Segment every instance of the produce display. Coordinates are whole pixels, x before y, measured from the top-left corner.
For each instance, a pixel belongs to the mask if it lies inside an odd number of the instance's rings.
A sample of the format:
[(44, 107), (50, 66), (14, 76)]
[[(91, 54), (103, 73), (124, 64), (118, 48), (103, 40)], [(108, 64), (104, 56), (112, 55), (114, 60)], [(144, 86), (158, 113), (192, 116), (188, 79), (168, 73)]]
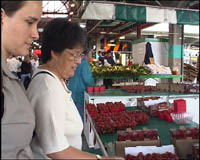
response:
[(97, 108), (100, 114), (102, 114), (112, 112), (118, 112), (125, 111), (125, 106), (121, 101), (119, 102), (113, 102), (115, 103), (111, 102), (106, 102), (105, 104), (103, 103), (99, 103), (97, 104)]
[(151, 129), (153, 130), (149, 130), (143, 131), (145, 130), (140, 130), (124, 131), (118, 131), (117, 134), (117, 141), (124, 141), (128, 140), (133, 141), (144, 141), (145, 139), (148, 140), (158, 140), (158, 131), (155, 129)]
[(148, 64), (144, 66), (153, 74), (172, 74), (170, 67), (167, 67), (163, 65), (157, 64)]
[(197, 128), (189, 128), (187, 129), (172, 129), (170, 130), (170, 134), (173, 139), (185, 139), (190, 138), (195, 139), (199, 139), (199, 129)]
[(176, 155), (171, 153), (172, 152), (167, 152), (163, 154), (160, 154), (156, 153), (143, 155), (143, 154), (141, 151), (137, 156), (131, 155), (130, 154), (126, 155), (125, 159), (128, 160), (179, 160), (179, 159)]
[(148, 86), (140, 85), (136, 85), (134, 86), (123, 86), (120, 88), (124, 91), (131, 93), (142, 93), (147, 92), (156, 91), (156, 86)]
[(156, 85), (156, 89), (159, 91), (165, 91), (173, 93), (185, 93), (198, 94), (199, 92), (199, 84), (191, 83), (157, 83)]
[(103, 134), (108, 133), (112, 134), (110, 133), (115, 133), (115, 129), (116, 131), (115, 127), (116, 127), (112, 120), (111, 121), (110, 117), (104, 114), (100, 114), (96, 115), (93, 115), (92, 118), (95, 124), (95, 126), (97, 130), (97, 132)]
[(90, 104), (86, 104), (86, 108), (90, 115), (94, 115), (98, 114), (98, 112), (97, 108), (94, 104), (88, 103)]
[(116, 103), (110, 102), (106, 102), (108, 103), (100, 103), (96, 104), (96, 106), (93, 104), (86, 104), (86, 108), (91, 116), (91, 117), (93, 120), (98, 133), (102, 134), (109, 133), (113, 133), (118, 130), (124, 130), (128, 128), (134, 129), (136, 125), (145, 124), (148, 122), (149, 118), (149, 116), (145, 113), (142, 111), (125, 111), (125, 105), (121, 102), (114, 102)]
[(189, 64), (184, 63), (184, 74), (183, 72), (184, 76), (184, 81), (187, 82), (192, 82), (196, 79), (194, 78), (197, 78), (198, 72), (198, 68), (196, 68)]
[(131, 77), (135, 77), (143, 75), (151, 75), (150, 73), (145, 67), (138, 64), (134, 64), (130, 66), (97, 66), (95, 62), (89, 62), (90, 66), (91, 66), (91, 70), (94, 77), (98, 77), (115, 76)]
[(150, 101), (159, 99), (159, 97), (147, 97), (145, 98), (140, 98), (136, 99), (138, 100), (138, 107), (145, 111), (146, 112), (151, 116), (154, 117), (159, 117), (160, 120), (164, 120), (168, 122), (173, 122), (173, 120), (171, 116), (171, 112), (172, 113), (174, 112), (174, 108), (173, 104), (166, 102), (162, 102), (157, 104), (146, 106), (145, 106), (144, 102), (146, 101)]

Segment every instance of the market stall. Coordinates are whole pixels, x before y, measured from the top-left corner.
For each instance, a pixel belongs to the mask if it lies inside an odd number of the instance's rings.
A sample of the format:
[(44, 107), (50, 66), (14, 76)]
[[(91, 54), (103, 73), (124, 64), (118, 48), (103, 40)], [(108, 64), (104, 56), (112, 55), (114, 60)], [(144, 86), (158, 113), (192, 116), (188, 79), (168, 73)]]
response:
[[(199, 98), (198, 94), (191, 94), (162, 92), (158, 91), (157, 92), (137, 93), (131, 93), (123, 91), (119, 89), (111, 90), (108, 89), (103, 92), (93, 92), (91, 93), (85, 92), (85, 105), (90, 104), (97, 104), (101, 103), (112, 102), (112, 103), (121, 101), (126, 107), (126, 111), (141, 110), (137, 107), (138, 105), (138, 98), (151, 97), (157, 97), (159, 96), (165, 99), (169, 102), (173, 102), (176, 99), (182, 99), (186, 100), (187, 104), (187, 111), (190, 112), (193, 110), (198, 110), (199, 106)], [(117, 132), (110, 134), (99, 134), (95, 125), (95, 123), (87, 109), (85, 109), (85, 114), (84, 133), (86, 137), (89, 147), (94, 148), (100, 148), (104, 155), (119, 155), (124, 154), (124, 148), (120, 150), (118, 146), (117, 151), (116, 150)], [(181, 126), (184, 126), (186, 128), (192, 128), (197, 126), (197, 123), (192, 121), (191, 123), (187, 124), (177, 124), (174, 122), (161, 121), (159, 118), (150, 116), (148, 123), (146, 124), (136, 126), (134, 129), (135, 130), (146, 128), (151, 129), (157, 129), (158, 131), (159, 137), (161, 141), (160, 145), (166, 145), (173, 144), (170, 134), (170, 129), (177, 129)], [(199, 115), (196, 115), (193, 120), (197, 121)]]

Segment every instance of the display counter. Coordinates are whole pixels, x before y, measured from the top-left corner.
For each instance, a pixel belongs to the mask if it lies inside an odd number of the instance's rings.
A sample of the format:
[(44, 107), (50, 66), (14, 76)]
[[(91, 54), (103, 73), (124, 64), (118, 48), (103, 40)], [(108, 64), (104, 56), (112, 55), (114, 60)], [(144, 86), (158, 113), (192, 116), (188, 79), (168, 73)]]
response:
[[(112, 134), (102, 134), (104, 135), (98, 134), (98, 133), (95, 128), (94, 124), (89, 114), (86, 109), (86, 115), (85, 113), (86, 119), (86, 123), (90, 124), (89, 125), (89, 130), (90, 136), (93, 135), (92, 139), (94, 149), (95, 148), (100, 148), (104, 156), (115, 156), (115, 150), (114, 143), (117, 139), (117, 135), (116, 133)], [(139, 125), (134, 128), (135, 129), (141, 129), (145, 128), (152, 129), (157, 129), (161, 141), (161, 145), (167, 145), (172, 144), (171, 137), (170, 139), (170, 134), (169, 130), (172, 129), (177, 129), (181, 126), (183, 126), (186, 128), (192, 128), (197, 126), (197, 123), (193, 122), (189, 124), (179, 125), (173, 122), (170, 122), (170, 123), (163, 120), (159, 120), (159, 118), (153, 118), (151, 117), (146, 125)], [(138, 110), (136, 107), (126, 107), (126, 110), (130, 111), (135, 109)]]
[(95, 92), (89, 93), (85, 92), (85, 103), (95, 103), (93, 104), (108, 102), (117, 102), (121, 101), (126, 106), (137, 106), (137, 98), (145, 97), (158, 96), (162, 97), (167, 99), (168, 102), (173, 103), (174, 100), (177, 99), (182, 99), (186, 100), (187, 112), (189, 112), (194, 116), (193, 121), (197, 123), (199, 123), (199, 94), (172, 93), (168, 92), (163, 92), (157, 91), (141, 93), (131, 93), (123, 91), (120, 89), (107, 89), (103, 92)]
[[(103, 92), (95, 92), (89, 93), (85, 92), (85, 104), (90, 103), (95, 104), (100, 103), (113, 102), (117, 102), (121, 101), (125, 105), (127, 109), (131, 109), (136, 108), (137, 104), (137, 98), (143, 97), (156, 96), (165, 97), (169, 102), (173, 102), (174, 99), (186, 99), (187, 111), (193, 114), (194, 116), (193, 120), (195, 121), (191, 124), (187, 125), (184, 126), (187, 127), (192, 127), (198, 123), (199, 123), (199, 95), (197, 94), (183, 94), (164, 92), (158, 92), (152, 91), (154, 92), (136, 93), (130, 93), (123, 91), (120, 89), (108, 89)], [(105, 146), (110, 142), (114, 142), (116, 139), (116, 134), (98, 135), (95, 128), (91, 118), (87, 111), (85, 109), (84, 128), (84, 133), (89, 147), (97, 149), (97, 148), (101, 148), (102, 152), (104, 155), (108, 155), (107, 150), (106, 152)], [(170, 144), (169, 132), (165, 132), (170, 128), (177, 128), (180, 126), (174, 123), (170, 123), (163, 121), (158, 120), (157, 118), (150, 118), (150, 119), (147, 125), (141, 125), (136, 127), (136, 129), (139, 129), (144, 127), (149, 128), (156, 128), (159, 130), (159, 134), (161, 138), (162, 142), (163, 145)]]

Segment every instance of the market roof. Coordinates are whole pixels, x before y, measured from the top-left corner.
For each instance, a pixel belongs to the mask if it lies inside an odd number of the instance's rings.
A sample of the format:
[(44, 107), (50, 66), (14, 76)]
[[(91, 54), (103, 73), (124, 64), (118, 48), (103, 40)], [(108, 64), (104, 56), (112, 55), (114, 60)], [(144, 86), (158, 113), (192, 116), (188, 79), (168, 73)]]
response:
[[(157, 23), (143, 22), (139, 23), (139, 22), (111, 19), (104, 20), (100, 19), (83, 19), (83, 15), (86, 11), (88, 6), (91, 2), (97, 2), (107, 4), (116, 4), (127, 5), (144, 6), (161, 8), (165, 8), (174, 9), (174, 8), (187, 10), (190, 11), (199, 11), (199, 0), (183, 1), (167, 1), (155, 0), (151, 1), (141, 0), (129, 0), (123, 1), (125, 0), (115, 1), (111, 0), (105, 1), (76, 1), (78, 0), (68, 1), (61, 0), (59, 1), (43, 1), (43, 6), (44, 6), (42, 19), (39, 25), (39, 28), (43, 28), (44, 25), (53, 18), (59, 16), (65, 17), (69, 20), (81, 23), (83, 27), (85, 26), (88, 34), (90, 38), (102, 37), (106, 34), (110, 40), (112, 38), (117, 38), (121, 36), (133, 37), (132, 39), (136, 36), (137, 26), (140, 25), (144, 32), (141, 32), (145, 34), (145, 29), (156, 24)], [(148, 33), (151, 34), (151, 32)], [(161, 22), (156, 22), (159, 23)]]

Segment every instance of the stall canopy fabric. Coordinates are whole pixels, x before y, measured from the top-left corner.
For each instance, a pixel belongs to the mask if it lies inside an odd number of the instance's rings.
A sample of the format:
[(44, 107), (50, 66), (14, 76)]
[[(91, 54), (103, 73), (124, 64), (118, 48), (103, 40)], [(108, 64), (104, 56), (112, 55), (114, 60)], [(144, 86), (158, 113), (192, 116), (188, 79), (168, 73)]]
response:
[(112, 4), (100, 3), (90, 2), (82, 16), (82, 19), (99, 20), (117, 20), (133, 22), (156, 23), (167, 23), (183, 25), (199, 25), (199, 11), (190, 10), (172, 9), (161, 8), (151, 7), (137, 6), (121, 4)]

